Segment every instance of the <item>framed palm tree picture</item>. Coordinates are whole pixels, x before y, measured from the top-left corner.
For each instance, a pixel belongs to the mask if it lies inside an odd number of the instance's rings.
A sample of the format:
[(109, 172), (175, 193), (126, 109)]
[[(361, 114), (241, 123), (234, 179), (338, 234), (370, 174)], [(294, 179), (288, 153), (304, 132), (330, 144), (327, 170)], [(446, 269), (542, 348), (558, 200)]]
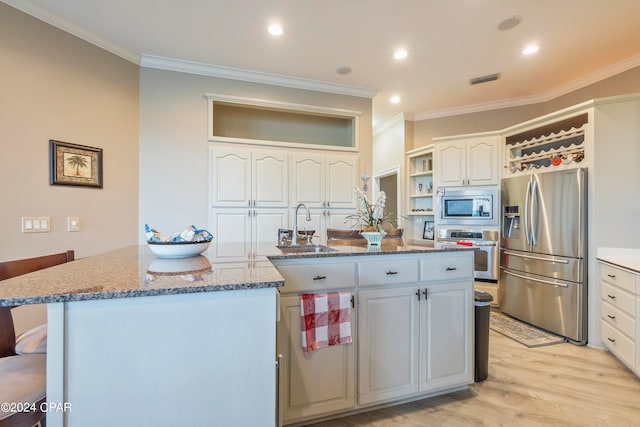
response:
[(50, 140), (50, 185), (63, 185), (97, 187), (103, 188), (102, 175), (102, 149), (59, 141), (54, 140)]

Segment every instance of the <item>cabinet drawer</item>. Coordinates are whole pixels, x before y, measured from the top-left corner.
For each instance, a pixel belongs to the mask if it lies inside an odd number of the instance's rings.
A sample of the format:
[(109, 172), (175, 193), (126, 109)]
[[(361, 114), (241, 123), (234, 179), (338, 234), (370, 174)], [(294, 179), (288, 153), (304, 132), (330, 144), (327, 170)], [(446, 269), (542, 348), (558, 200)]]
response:
[(623, 333), (628, 337), (635, 340), (635, 319), (619, 309), (604, 301), (601, 303), (601, 312), (602, 320), (606, 322)]
[(355, 288), (356, 282), (356, 267), (354, 262), (337, 263), (335, 262), (324, 263), (317, 261), (312, 264), (300, 264), (276, 265), (276, 267), (285, 280), (285, 286), (279, 289), (281, 293), (324, 291), (334, 289), (348, 289)]
[(430, 281), (456, 279), (466, 278), (473, 279), (473, 252), (466, 252), (463, 254), (453, 255), (444, 253), (442, 254), (431, 254), (421, 260), (421, 272), (420, 281)]
[(633, 295), (619, 288), (604, 282), (601, 282), (601, 291), (602, 289), (601, 299), (624, 311), (635, 318), (634, 299)]
[(634, 359), (635, 355), (634, 342), (625, 336), (620, 332), (604, 321), (601, 321), (601, 338), (605, 346), (625, 364), (630, 367), (634, 367)]
[(369, 286), (406, 283), (414, 283), (418, 282), (418, 259), (406, 260), (402, 260), (378, 257), (373, 261), (364, 261), (358, 263), (358, 277), (360, 286)]
[(634, 279), (634, 275), (627, 271), (608, 265), (609, 264), (600, 263), (600, 274), (601, 280), (615, 285), (632, 293), (635, 293)]

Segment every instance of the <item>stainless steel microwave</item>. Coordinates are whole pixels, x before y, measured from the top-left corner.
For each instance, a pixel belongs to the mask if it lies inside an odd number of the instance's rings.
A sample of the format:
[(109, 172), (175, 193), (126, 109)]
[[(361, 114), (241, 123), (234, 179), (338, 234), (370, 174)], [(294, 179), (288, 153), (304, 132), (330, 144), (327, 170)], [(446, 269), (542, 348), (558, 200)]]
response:
[(438, 219), (438, 224), (479, 225), (498, 225), (498, 191), (491, 189), (455, 190), (449, 190), (443, 188), (438, 190), (437, 205)]

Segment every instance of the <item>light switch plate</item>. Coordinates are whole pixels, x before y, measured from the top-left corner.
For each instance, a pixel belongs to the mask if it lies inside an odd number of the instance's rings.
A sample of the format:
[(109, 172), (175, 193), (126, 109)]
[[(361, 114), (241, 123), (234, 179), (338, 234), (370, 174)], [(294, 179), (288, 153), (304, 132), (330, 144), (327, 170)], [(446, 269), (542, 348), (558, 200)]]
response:
[(80, 222), (79, 217), (68, 217), (67, 220), (67, 228), (68, 232), (76, 232), (80, 231)]
[(36, 233), (51, 232), (51, 226), (50, 217), (21, 217), (21, 233)]

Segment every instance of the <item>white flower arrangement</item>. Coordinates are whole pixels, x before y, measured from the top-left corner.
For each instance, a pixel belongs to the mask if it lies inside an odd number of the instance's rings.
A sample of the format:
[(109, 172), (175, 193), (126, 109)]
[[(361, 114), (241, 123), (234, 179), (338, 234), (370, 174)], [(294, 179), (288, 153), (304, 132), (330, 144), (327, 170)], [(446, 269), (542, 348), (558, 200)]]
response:
[(359, 208), (356, 213), (347, 217), (347, 220), (355, 223), (354, 226), (359, 228), (363, 231), (379, 231), (383, 223), (387, 221), (386, 215), (384, 213), (384, 209), (386, 201), (386, 195), (384, 191), (379, 192), (374, 203), (370, 202), (363, 191), (356, 187), (355, 190), (358, 200)]

